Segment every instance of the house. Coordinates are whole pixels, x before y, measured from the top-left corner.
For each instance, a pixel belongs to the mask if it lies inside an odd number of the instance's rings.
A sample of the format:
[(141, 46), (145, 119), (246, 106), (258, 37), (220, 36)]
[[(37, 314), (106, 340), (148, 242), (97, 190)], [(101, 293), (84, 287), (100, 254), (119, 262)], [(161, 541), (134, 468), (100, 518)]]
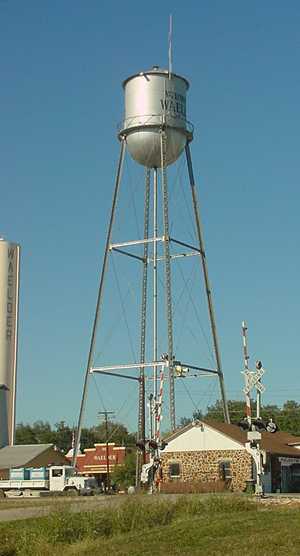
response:
[[(107, 479), (107, 472), (111, 473), (115, 467), (123, 464), (127, 453), (128, 453), (129, 449), (123, 446), (118, 446), (114, 443), (95, 443), (92, 448), (86, 448), (82, 454), (78, 454), (77, 459), (76, 466), (80, 474), (88, 476), (93, 475), (97, 480), (100, 485), (102, 482), (106, 483)], [(72, 457), (72, 450), (66, 456), (71, 459)]]
[[(161, 451), (162, 477), (161, 491), (176, 491), (176, 487), (180, 488), (179, 483), (186, 483), (193, 491), (193, 485), (201, 485), (208, 490), (220, 490), (227, 488), (233, 491), (244, 491), (248, 482), (254, 478), (255, 472), (252, 457), (246, 449), (247, 433), (240, 430), (237, 425), (214, 421), (195, 421), (171, 434), (165, 439), (168, 443), (165, 449)], [(281, 431), (274, 433), (263, 432), (260, 445), (263, 453), (264, 469), (263, 483), (265, 492), (300, 492), (300, 438)]]
[(53, 444), (37, 444), (33, 445), (20, 445), (6, 446), (0, 449), (0, 479), (9, 479), (9, 470), (12, 468), (28, 468), (33, 467), (37, 468), (44, 467), (51, 465), (69, 465), (69, 462), (61, 452), (57, 450)]

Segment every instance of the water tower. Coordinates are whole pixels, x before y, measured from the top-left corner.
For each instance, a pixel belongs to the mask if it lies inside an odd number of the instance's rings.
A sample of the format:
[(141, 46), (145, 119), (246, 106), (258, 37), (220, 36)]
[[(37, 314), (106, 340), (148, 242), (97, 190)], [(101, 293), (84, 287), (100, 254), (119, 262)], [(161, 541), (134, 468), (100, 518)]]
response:
[[(186, 99), (189, 83), (185, 78), (155, 65), (152, 69), (131, 76), (124, 81), (123, 85), (125, 97), (125, 116), (118, 135), (120, 143), (120, 153), (102, 267), (94, 322), (85, 378), (78, 425), (77, 440), (74, 452), (74, 462), (76, 462), (87, 395), (87, 388), (90, 375), (95, 372), (113, 374), (124, 377), (129, 369), (138, 374), (127, 378), (137, 379), (139, 390), (138, 429), (140, 438), (145, 438), (145, 373), (152, 373), (154, 409), (157, 414), (154, 420), (154, 430), (157, 425), (161, 407), (159, 383), (159, 372), (162, 367), (167, 372), (170, 420), (172, 431), (176, 428), (176, 411), (175, 381), (178, 375), (191, 369), (195, 372), (214, 375), (218, 378), (225, 422), (229, 420), (212, 297), (209, 278), (190, 149), (190, 144), (193, 138), (193, 127), (186, 119)], [(115, 365), (96, 367), (94, 362), (96, 334), (100, 319), (104, 293), (104, 287), (110, 254), (116, 252), (141, 262), (141, 293), (139, 349), (140, 357), (138, 363), (119, 362)], [(185, 356), (178, 361), (174, 352), (173, 331), (172, 264), (177, 256), (194, 256), (198, 258), (204, 281), (215, 362), (215, 368), (203, 368), (200, 362), (189, 361)], [(144, 220), (144, 229), (143, 238), (129, 241), (112, 242), (113, 231), (126, 148), (134, 160), (145, 167)], [(187, 172), (190, 189), (196, 239), (195, 246), (182, 241), (180, 237), (171, 237), (169, 227), (169, 197), (167, 168), (179, 159), (185, 150)], [(165, 313), (164, 321), (166, 342), (163, 357), (158, 352), (158, 303), (162, 302), (158, 297), (158, 272), (163, 276)], [(147, 338), (146, 331), (150, 322), (152, 327), (151, 338), (153, 356), (150, 361), (145, 359)], [(174, 255), (171, 248), (176, 245), (184, 249), (184, 253)], [(137, 256), (133, 250), (137, 246), (142, 247), (142, 256)], [(162, 230), (158, 226), (158, 210), (162, 215)], [(149, 275), (150, 271), (153, 286), (149, 293)], [(148, 318), (151, 307), (151, 320)], [(158, 248), (162, 251), (158, 257)]]

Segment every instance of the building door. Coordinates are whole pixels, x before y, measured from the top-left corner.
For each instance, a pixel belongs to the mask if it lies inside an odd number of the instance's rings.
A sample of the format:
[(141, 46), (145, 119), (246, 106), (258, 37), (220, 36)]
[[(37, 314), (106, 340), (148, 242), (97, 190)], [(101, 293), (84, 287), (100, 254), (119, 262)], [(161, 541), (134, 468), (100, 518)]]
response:
[(291, 488), (290, 492), (300, 492), (300, 464), (298, 463), (294, 464), (293, 463), (290, 467), (291, 475)]
[(286, 493), (291, 492), (291, 467), (287, 465), (282, 465), (281, 468), (281, 491), (282, 493)]

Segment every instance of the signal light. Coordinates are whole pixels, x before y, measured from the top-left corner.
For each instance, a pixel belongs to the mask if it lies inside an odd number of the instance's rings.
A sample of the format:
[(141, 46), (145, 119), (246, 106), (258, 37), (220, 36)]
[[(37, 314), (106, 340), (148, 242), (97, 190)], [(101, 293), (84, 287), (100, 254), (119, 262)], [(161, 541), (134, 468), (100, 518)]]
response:
[(136, 447), (140, 449), (141, 451), (145, 451), (145, 444), (144, 440), (138, 440), (136, 443)]
[(149, 440), (149, 448), (156, 450), (158, 447), (158, 443), (154, 440)]
[(248, 420), (245, 416), (240, 422), (239, 420), (238, 425), (242, 431), (250, 431), (251, 429), (251, 422), (250, 424)]
[(271, 419), (267, 422), (266, 427), (267, 432), (273, 433), (277, 432), (278, 428), (277, 424)]
[(259, 418), (252, 420), (252, 423), (257, 431), (260, 432), (264, 430), (266, 430), (266, 424), (262, 421), (263, 420)]
[(161, 450), (164, 450), (165, 448), (168, 444), (168, 443), (162, 440), (159, 446), (160, 451)]
[(155, 439), (149, 440), (145, 440), (141, 439), (136, 442), (136, 447), (142, 451), (149, 451), (150, 449), (155, 450), (159, 449), (163, 451), (168, 444), (168, 443), (162, 440), (159, 444)]

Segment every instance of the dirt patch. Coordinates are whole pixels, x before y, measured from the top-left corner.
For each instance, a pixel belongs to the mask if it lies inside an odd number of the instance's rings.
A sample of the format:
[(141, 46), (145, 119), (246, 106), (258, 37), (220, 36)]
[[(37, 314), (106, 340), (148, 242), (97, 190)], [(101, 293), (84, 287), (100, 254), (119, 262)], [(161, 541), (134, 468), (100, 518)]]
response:
[(300, 509), (300, 498), (291, 496), (291, 497), (282, 496), (274, 497), (276, 496), (272, 497), (260, 498), (259, 503), (263, 506), (267, 508), (276, 506), (277, 507), (289, 507), (287, 508), (295, 507), (299, 507)]

